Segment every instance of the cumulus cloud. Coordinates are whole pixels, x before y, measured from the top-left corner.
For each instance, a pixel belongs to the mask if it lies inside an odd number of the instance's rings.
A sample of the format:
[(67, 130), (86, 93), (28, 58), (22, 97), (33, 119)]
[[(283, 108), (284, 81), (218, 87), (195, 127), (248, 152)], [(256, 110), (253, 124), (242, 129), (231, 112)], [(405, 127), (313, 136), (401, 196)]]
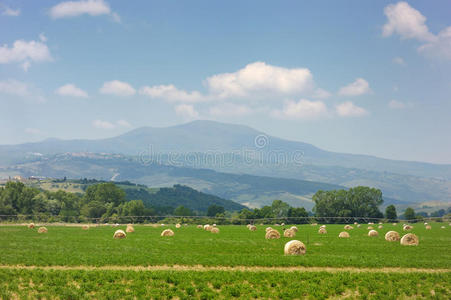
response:
[(68, 1), (62, 2), (54, 6), (50, 10), (50, 16), (55, 19), (64, 18), (75, 17), (83, 15), (97, 16), (104, 15), (110, 15), (115, 22), (120, 22), (120, 18), (118, 14), (112, 11), (108, 3), (102, 0), (83, 0), (79, 1)]
[(13, 9), (7, 6), (4, 6), (3, 8), (2, 15), (14, 17), (19, 16), (21, 13), (20, 9)]
[(217, 105), (216, 105), (209, 108), (209, 114), (213, 116), (242, 116), (250, 114), (252, 111), (249, 107), (245, 105), (241, 105), (230, 103), (225, 103)]
[(67, 96), (83, 98), (87, 98), (88, 96), (88, 94), (84, 91), (73, 84), (68, 84), (64, 85), (55, 90), (55, 93), (61, 96)]
[(23, 69), (27, 71), (30, 66), (31, 62), (40, 62), (51, 61), (52, 59), (49, 49), (46, 44), (40, 41), (32, 41), (16, 40), (11, 47), (7, 45), (0, 46), (0, 64), (17, 63), (21, 64)]
[(404, 66), (405, 64), (406, 66), (406, 64), (403, 58), (401, 57), (396, 57), (392, 59), (393, 63)]
[(178, 105), (174, 108), (177, 115), (181, 116), (186, 119), (194, 119), (199, 117), (199, 113), (195, 110), (193, 106), (188, 104), (182, 104)]
[(149, 86), (142, 87), (139, 92), (141, 94), (153, 98), (161, 99), (173, 102), (198, 102), (206, 100), (206, 97), (201, 94), (200, 92), (196, 91), (188, 92), (183, 90), (177, 89), (174, 85), (161, 85), (149, 87)]
[(132, 127), (130, 123), (127, 121), (122, 119), (118, 121), (117, 120), (117, 125), (121, 127), (125, 127), (128, 128)]
[(327, 108), (325, 104), (321, 101), (311, 101), (304, 99), (302, 99), (297, 102), (295, 101), (287, 101), (284, 106), (282, 110), (277, 110), (272, 113), (273, 116), (279, 118), (302, 119), (314, 119), (323, 116), (327, 115)]
[(130, 84), (116, 80), (112, 80), (114, 81), (109, 81), (104, 83), (102, 87), (99, 89), (100, 93), (108, 95), (123, 96), (121, 97), (131, 96), (135, 95), (136, 91)]
[(254, 62), (235, 72), (231, 73), (223, 73), (212, 76), (206, 79), (207, 86), (211, 93), (221, 98), (236, 97), (246, 97), (246, 96), (264, 93), (291, 94), (301, 93), (312, 90), (313, 86), (313, 78), (309, 69), (303, 68), (296, 68), (290, 69), (269, 65), (263, 62)]
[(349, 84), (349, 85), (342, 87), (338, 92), (339, 95), (346, 96), (356, 96), (368, 93), (370, 92), (369, 84), (365, 79), (361, 78), (357, 78), (354, 82)]
[(30, 94), (29, 87), (26, 83), (22, 82), (12, 79), (7, 79), (9, 80), (0, 81), (0, 93), (19, 96), (29, 96)]
[(391, 4), (385, 7), (384, 11), (387, 18), (387, 23), (383, 26), (382, 36), (387, 37), (397, 33), (402, 39), (415, 39), (423, 43), (418, 49), (419, 52), (429, 57), (442, 59), (451, 60), (451, 26), (442, 30), (436, 35), (431, 33), (426, 23), (426, 17), (422, 15), (419, 11), (415, 9), (405, 2), (400, 2), (396, 4)]
[(116, 126), (112, 123), (107, 121), (99, 120), (94, 120), (93, 123), (92, 123), (95, 128), (102, 129), (114, 129), (115, 127)]
[(339, 116), (344, 117), (355, 117), (364, 116), (368, 114), (368, 111), (361, 107), (354, 105), (351, 101), (347, 101), (336, 106), (336, 111)]

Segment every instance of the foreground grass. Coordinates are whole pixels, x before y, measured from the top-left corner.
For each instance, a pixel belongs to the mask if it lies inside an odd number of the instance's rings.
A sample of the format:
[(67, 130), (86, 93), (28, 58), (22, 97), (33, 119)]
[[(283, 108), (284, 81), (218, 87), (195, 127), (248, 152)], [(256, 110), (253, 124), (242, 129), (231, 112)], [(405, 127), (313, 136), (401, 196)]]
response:
[[(164, 228), (154, 228), (147, 226), (135, 226), (135, 232), (130, 234), (123, 240), (115, 240), (111, 237), (117, 228), (105, 227), (92, 228), (86, 231), (78, 227), (50, 226), (47, 234), (40, 234), (23, 226), (0, 226), (0, 265), (73, 266), (96, 266), (115, 265), (134, 266), (167, 265), (244, 266), (291, 266), (368, 267), (372, 268), (393, 267), (434, 268), (451, 269), (451, 228), (447, 223), (445, 229), (440, 228), (442, 224), (432, 223), (432, 230), (426, 230), (422, 224), (415, 224), (412, 232), (420, 237), (420, 245), (416, 247), (401, 246), (398, 242), (391, 243), (384, 241), (384, 235), (387, 231), (396, 229), (402, 235), (401, 225), (385, 224), (383, 229), (378, 229), (380, 237), (368, 237), (366, 225), (350, 231), (351, 239), (338, 239), (338, 233), (343, 230), (343, 225), (327, 225), (328, 235), (317, 234), (318, 226), (301, 225), (295, 238), (304, 242), (307, 246), (307, 252), (305, 256), (292, 257), (283, 255), (283, 245), (292, 238), (282, 238), (278, 240), (265, 240), (265, 226), (258, 226), (257, 232), (251, 232), (244, 226), (220, 226), (221, 232), (216, 235), (191, 226), (174, 229), (176, 236), (163, 238), (159, 235)], [(275, 227), (281, 232), (282, 227)]]
[(426, 274), (422, 273), (397, 274), (375, 273), (337, 273), (315, 272), (311, 273), (291, 272), (244, 272), (210, 271), (206, 272), (180, 271), (93, 271), (71, 270), (62, 271), (36, 269), (32, 270), (17, 269), (13, 270), (1, 269), (0, 274), (0, 299), (22, 298), (73, 299), (92, 298), (126, 299), (139, 298), (166, 299), (175, 298), (179, 299), (244, 298), (260, 298), (284, 299), (301, 298), (324, 299), (334, 297), (342, 297), (376, 299), (422, 298), (447, 299), (451, 293), (451, 273)]

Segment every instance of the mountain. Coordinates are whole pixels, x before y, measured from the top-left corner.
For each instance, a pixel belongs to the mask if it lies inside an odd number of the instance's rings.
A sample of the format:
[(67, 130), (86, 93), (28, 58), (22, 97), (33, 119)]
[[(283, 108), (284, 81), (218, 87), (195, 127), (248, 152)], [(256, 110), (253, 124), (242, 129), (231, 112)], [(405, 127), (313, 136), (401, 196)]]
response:
[[(281, 139), (242, 125), (227, 124), (210, 121), (195, 121), (190, 123), (164, 128), (142, 127), (112, 138), (95, 140), (65, 140), (51, 139), (36, 143), (0, 146), (0, 164), (3, 168), (3, 176), (11, 175), (11, 170), (20, 169), (26, 174), (52, 176), (56, 170), (61, 174), (65, 172), (77, 176), (97, 169), (101, 173), (107, 169), (108, 176), (113, 176), (115, 167), (108, 168), (105, 160), (101, 163), (90, 161), (74, 160), (75, 156), (87, 158), (95, 153), (106, 153), (110, 157), (120, 157), (135, 161), (142, 165), (152, 164), (166, 165), (170, 167), (185, 167), (195, 173), (192, 169), (208, 169), (223, 173), (243, 174), (278, 178), (282, 180), (298, 180), (319, 182), (336, 186), (352, 187), (359, 185), (366, 185), (382, 189), (385, 197), (401, 202), (410, 203), (432, 203), (451, 202), (451, 165), (442, 165), (418, 162), (400, 161), (384, 159), (371, 156), (329, 152), (306, 143)], [(199, 174), (204, 174), (205, 170), (201, 170), (195, 175), (185, 176), (171, 174), (162, 176), (142, 174), (139, 178), (131, 171), (119, 172), (122, 179), (136, 179), (140, 182), (151, 185), (194, 184), (196, 188), (211, 188)], [(260, 205), (263, 199), (261, 192), (256, 200), (244, 190), (240, 190), (240, 195), (236, 194), (233, 185), (229, 185), (231, 197), (242, 198), (241, 202), (250, 205)], [(69, 161), (63, 166), (61, 161), (64, 156), (59, 156), (58, 161), (51, 161), (52, 157), (62, 153), (71, 153)], [(302, 192), (302, 201), (309, 201), (309, 193)], [(39, 173), (33, 173), (34, 165), (38, 166)], [(287, 198), (296, 201), (290, 192)], [(225, 187), (217, 194), (224, 195)], [(72, 172), (82, 165), (80, 172)], [(301, 194), (296, 192), (296, 197)], [(271, 197), (275, 195), (272, 191)]]

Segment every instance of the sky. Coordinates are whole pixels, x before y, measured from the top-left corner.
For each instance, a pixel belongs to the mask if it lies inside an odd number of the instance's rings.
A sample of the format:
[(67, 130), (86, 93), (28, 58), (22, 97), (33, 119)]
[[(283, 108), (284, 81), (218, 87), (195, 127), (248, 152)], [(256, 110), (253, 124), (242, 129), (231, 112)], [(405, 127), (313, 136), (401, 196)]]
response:
[(66, 139), (85, 138), (92, 139), (110, 137), (144, 126), (165, 127), (200, 119), (248, 125), (274, 136), (310, 143), (325, 150), (373, 155), (386, 158), (451, 164), (451, 2), (447, 0), (398, 2), (394, 1), (201, 1), (124, 1), (118, 0), (42, 1), (0, 0), (0, 145), (39, 141), (51, 137)]

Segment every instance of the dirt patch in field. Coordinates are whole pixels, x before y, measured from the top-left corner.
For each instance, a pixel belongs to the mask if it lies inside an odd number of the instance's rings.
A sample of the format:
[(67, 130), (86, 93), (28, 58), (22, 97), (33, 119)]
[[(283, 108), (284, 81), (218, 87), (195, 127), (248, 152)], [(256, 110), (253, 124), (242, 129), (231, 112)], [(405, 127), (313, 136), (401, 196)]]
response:
[(181, 271), (197, 271), (201, 272), (206, 271), (225, 271), (258, 272), (276, 271), (289, 272), (323, 272), (334, 273), (341, 272), (360, 273), (364, 272), (383, 273), (442, 273), (451, 272), (451, 269), (437, 269), (415, 268), (400, 268), (396, 267), (374, 268), (368, 268), (346, 267), (341, 268), (337, 267), (274, 267), (252, 266), (236, 266), (232, 267), (226, 266), (213, 266), (191, 265), (168, 265), (146, 266), (102, 266), (98, 267), (92, 266), (35, 266), (13, 265), (0, 265), (0, 269), (22, 269), (61, 270), (84, 270), (88, 271), (99, 270), (136, 271), (168, 271), (172, 270)]

